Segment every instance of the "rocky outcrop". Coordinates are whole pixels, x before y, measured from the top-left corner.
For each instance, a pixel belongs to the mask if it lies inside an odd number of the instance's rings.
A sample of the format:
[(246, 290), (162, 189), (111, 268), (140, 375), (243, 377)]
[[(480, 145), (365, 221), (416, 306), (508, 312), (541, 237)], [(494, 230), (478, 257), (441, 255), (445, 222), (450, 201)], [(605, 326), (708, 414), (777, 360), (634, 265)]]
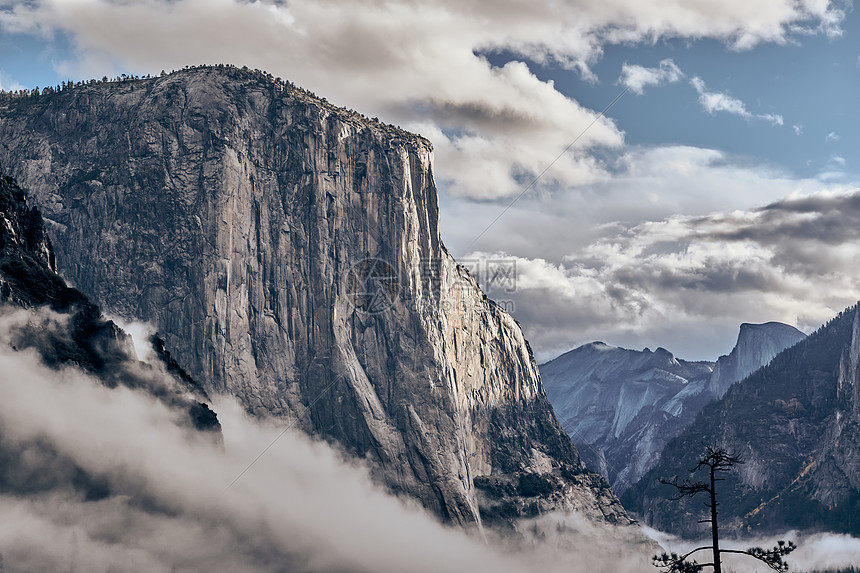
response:
[[(190, 69), (155, 79), (81, 85), (48, 95), (0, 99), (0, 161), (30, 188), (50, 221), (61, 272), (112, 313), (156, 324), (173, 356), (211, 391), (234, 394), (255, 414), (279, 416), (372, 462), (374, 475), (393, 490), (416, 498), (442, 518), (462, 524), (480, 522), (480, 504), (493, 516), (498, 504), (475, 488), (476, 477), (518, 485), (521, 475), (536, 474), (552, 481), (556, 499), (547, 509), (569, 507), (602, 520), (625, 522), (629, 519), (599, 477), (583, 471), (576, 451), (559, 425), (546, 398), (532, 354), (515, 320), (484, 296), (469, 273), (454, 261), (440, 241), (431, 145), (424, 139), (342, 109), (266, 74), (224, 67)], [(532, 498), (514, 494), (502, 512), (509, 517), (530, 514)]]
[(672, 489), (660, 484), (659, 479), (687, 478), (705, 443), (715, 443), (742, 457), (745, 463), (725, 475), (719, 486), (721, 528), (729, 532), (774, 532), (794, 528), (860, 533), (860, 381), (860, 314), (854, 306), (799, 343), (777, 355), (768, 365), (728, 389), (723, 398), (705, 407), (694, 423), (668, 444), (659, 463), (623, 496), (626, 505), (642, 515), (645, 522), (659, 529), (689, 536), (702, 534), (698, 521), (702, 508), (699, 501), (665, 502)]
[[(150, 365), (138, 362), (130, 337), (113, 322), (105, 320), (97, 306), (79, 291), (68, 286), (56, 272), (56, 258), (39, 210), (29, 207), (25, 193), (14, 180), (0, 174), (0, 342), (4, 356), (12, 351), (31, 351), (47, 366), (54, 369), (77, 368), (109, 388), (124, 386), (148, 394), (176, 412), (177, 424), (202, 432), (217, 443), (221, 443), (221, 427), (216, 415), (205, 402), (208, 398), (204, 390), (164, 354)], [(31, 496), (49, 492), (72, 491), (83, 500), (94, 501), (126, 493), (113, 492), (111, 484), (104, 476), (84, 469), (68, 455), (61, 454), (48, 439), (22, 440), (0, 430), (0, 494)], [(0, 389), (10, 393), (9, 380), (0, 375)], [(22, 376), (27, 367), (23, 366), (11, 376)], [(111, 432), (113, 428), (99, 427), (98, 431)], [(24, 373), (24, 380), (29, 383), (30, 377)]]
[(721, 398), (732, 384), (743, 379), (771, 361), (779, 353), (804, 339), (806, 335), (792, 326), (776, 322), (769, 322), (762, 324), (741, 324), (736, 344), (731, 353), (718, 359), (707, 385), (708, 392), (715, 399)]
[(637, 351), (614, 347), (599, 342), (588, 344), (567, 353), (539, 367), (549, 398), (559, 415), (563, 425), (580, 451), (587, 466), (607, 477), (617, 493), (621, 494), (656, 464), (665, 445), (691, 423), (706, 404), (722, 396), (729, 386), (766, 364), (780, 351), (803, 339), (805, 335), (793, 327), (772, 322), (758, 325), (741, 324), (737, 343), (729, 355), (720, 357), (716, 363), (683, 361), (664, 349)]
[[(130, 336), (115, 324), (102, 316), (100, 309), (79, 291), (68, 286), (56, 272), (56, 258), (40, 212), (28, 204), (26, 194), (13, 179), (0, 174), (0, 318), (3, 322), (0, 337), (15, 350), (34, 349), (46, 366), (57, 368), (73, 365), (92, 375), (108, 387), (122, 385), (146, 390), (171, 407), (184, 412), (187, 424), (199, 430), (221, 433), (217, 416), (204, 401), (208, 400), (205, 390), (189, 376), (163, 351), (155, 355), (161, 359), (154, 364), (139, 363)], [(11, 319), (7, 316), (18, 308), (30, 311), (26, 320)], [(152, 343), (158, 351), (160, 340), (154, 337)]]

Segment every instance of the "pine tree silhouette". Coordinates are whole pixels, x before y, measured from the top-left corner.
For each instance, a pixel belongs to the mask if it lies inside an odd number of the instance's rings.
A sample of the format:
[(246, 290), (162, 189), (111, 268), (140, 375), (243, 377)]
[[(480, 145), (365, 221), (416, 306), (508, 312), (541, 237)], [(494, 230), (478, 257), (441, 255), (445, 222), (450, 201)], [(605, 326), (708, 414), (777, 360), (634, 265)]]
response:
[[(672, 486), (677, 490), (677, 494), (669, 499), (676, 501), (686, 497), (693, 497), (700, 493), (709, 493), (709, 501), (704, 504), (710, 509), (710, 517), (702, 522), (711, 524), (712, 545), (699, 547), (683, 555), (672, 553), (664, 553), (653, 557), (652, 561), (655, 567), (662, 568), (665, 573), (697, 573), (703, 571), (705, 567), (711, 567), (714, 573), (722, 573), (721, 555), (726, 553), (747, 555), (759, 560), (775, 571), (786, 572), (790, 566), (782, 559), (797, 547), (792, 541), (779, 540), (774, 548), (768, 551), (756, 546), (745, 550), (721, 549), (719, 545), (718, 506), (716, 488), (717, 482), (722, 481), (721, 473), (731, 471), (734, 466), (745, 462), (739, 456), (729, 453), (726, 449), (712, 445), (705, 445), (705, 451), (695, 467), (690, 470), (691, 474), (703, 469), (707, 470), (709, 475), (708, 481), (687, 481), (679, 482), (677, 476), (670, 480), (659, 480), (664, 484)], [(711, 549), (713, 562), (699, 564), (696, 560), (688, 561), (694, 553)]]

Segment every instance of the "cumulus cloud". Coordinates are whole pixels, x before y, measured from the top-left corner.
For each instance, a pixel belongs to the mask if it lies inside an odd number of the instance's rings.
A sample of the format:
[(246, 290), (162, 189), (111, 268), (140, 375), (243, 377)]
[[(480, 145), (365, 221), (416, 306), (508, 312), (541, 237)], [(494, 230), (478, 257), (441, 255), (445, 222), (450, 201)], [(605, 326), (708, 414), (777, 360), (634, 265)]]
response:
[(823, 182), (816, 178), (798, 179), (794, 174), (770, 165), (752, 164), (747, 160), (714, 149), (677, 145), (654, 147), (629, 147), (607, 165), (612, 175), (610, 179), (574, 189), (525, 196), (512, 207), (476, 242), (472, 242), (508, 205), (461, 198), (442, 197), (443, 215), (441, 222), (445, 243), (458, 258), (467, 255), (469, 251), (503, 251), (530, 258), (541, 257), (559, 262), (576, 245), (583, 245), (617, 231), (620, 226), (628, 228), (646, 221), (660, 220), (673, 215), (705, 215), (712, 212), (739, 209), (752, 209), (795, 193), (810, 194), (822, 189)]
[(837, 141), (840, 139), (840, 136), (836, 133), (832, 131), (826, 135), (825, 140), (826, 142)]
[(794, 124), (793, 123), (792, 128), (797, 136), (798, 134), (798, 136), (803, 134), (803, 129), (802, 125), (798, 124)]
[(541, 360), (595, 339), (626, 346), (663, 346), (689, 358), (712, 358), (729, 350), (740, 322), (782, 321), (810, 331), (860, 298), (860, 189), (847, 187), (805, 195), (794, 195), (759, 208), (715, 213), (703, 216), (679, 215), (629, 226), (605, 226), (606, 234), (554, 261), (539, 258), (513, 257), (506, 253), (475, 253), (470, 257), (515, 260), (518, 277), (515, 292), (490, 295), (511, 299), (517, 317)]
[[(454, 194), (486, 198), (515, 195), (521, 188), (521, 179), (539, 172), (598, 116), (532, 74), (522, 62), (495, 68), (484, 55), (499, 51), (530, 61), (558, 64), (592, 78), (591, 68), (608, 42), (652, 42), (661, 37), (715, 38), (741, 50), (766, 42), (785, 43), (795, 34), (837, 30), (845, 14), (832, 2), (817, 0), (773, 0), (762, 2), (712, 0), (668, 6), (661, 0), (501, 2), (438, 0), (434, 2), (302, 0), (288, 2), (229, 0), (149, 0), (142, 2), (36, 0), (2, 3), (0, 25), (4, 30), (46, 35), (61, 33), (72, 42), (73, 52), (57, 64), (62, 73), (75, 77), (97, 77), (124, 72), (145, 73), (180, 67), (190, 63), (221, 62), (260, 68), (289, 79), (336, 102), (421, 132), (438, 142), (438, 171)], [(586, 184), (607, 177), (604, 169), (589, 150), (623, 145), (623, 134), (610, 120), (600, 119), (579, 141), (574, 153), (563, 156), (543, 182), (545, 186)]]
[(783, 125), (784, 121), (782, 116), (777, 114), (754, 114), (750, 112), (742, 101), (727, 94), (722, 92), (714, 92), (708, 91), (704, 82), (700, 77), (696, 76), (691, 79), (691, 85), (695, 88), (699, 95), (699, 102), (705, 111), (711, 114), (718, 112), (724, 112), (739, 116), (749, 120), (754, 119), (766, 120), (774, 125)]
[(622, 72), (618, 82), (637, 95), (641, 95), (644, 91), (644, 86), (658, 86), (667, 83), (674, 83), (679, 81), (684, 75), (672, 59), (663, 59), (656, 68), (648, 68), (637, 65), (632, 65), (625, 63), (622, 67)]
[[(636, 542), (638, 529), (618, 530), (586, 522), (574, 515), (543, 517), (514, 538), (492, 535), (488, 539), (442, 525), (410, 503), (392, 497), (373, 484), (366, 466), (349, 461), (331, 447), (291, 429), (231, 487), (227, 487), (281, 429), (275, 422), (249, 418), (238, 404), (226, 398), (216, 404), (224, 429), (224, 445), (182, 427), (171, 410), (145, 392), (121, 386), (111, 390), (76, 369), (51, 370), (41, 366), (34, 352), (14, 352), (4, 342), (0, 347), (0, 456), (4, 460), (0, 474), (0, 552), (9, 571), (56, 570), (169, 572), (174, 571), (351, 571), (398, 572), (476, 571), (525, 572), (538, 565), (545, 571), (641, 571), (651, 547)], [(564, 539), (550, 545), (528, 531), (565, 531)], [(37, 479), (15, 480), (27, 471)], [(0, 333), (10, 325), (4, 316)], [(619, 542), (632, 537), (629, 546)]]

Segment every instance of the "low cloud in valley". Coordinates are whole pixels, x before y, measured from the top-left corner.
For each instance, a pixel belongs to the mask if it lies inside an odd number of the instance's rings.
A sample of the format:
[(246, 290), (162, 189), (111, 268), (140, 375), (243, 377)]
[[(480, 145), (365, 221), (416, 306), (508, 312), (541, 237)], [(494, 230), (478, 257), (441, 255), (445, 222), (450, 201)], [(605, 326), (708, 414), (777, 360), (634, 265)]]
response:
[[(595, 526), (573, 516), (545, 516), (511, 539), (445, 527), (413, 504), (393, 497), (372, 483), (365, 465), (349, 460), (327, 444), (315, 441), (298, 431), (289, 431), (234, 484), (229, 485), (282, 429), (284, 423), (249, 418), (235, 402), (226, 398), (215, 403), (223, 427), (224, 443), (181, 426), (176, 413), (145, 392), (120, 386), (111, 390), (74, 368), (47, 369), (32, 351), (15, 352), (7, 346), (9, 328), (17, 328), (26, 312), (19, 311), (0, 320), (0, 369), (4, 374), (0, 392), (0, 456), (15, 463), (4, 463), (0, 496), (0, 553), (7, 571), (202, 571), (413, 572), (464, 571), (527, 572), (539, 564), (542, 571), (639, 571), (651, 548), (629, 540), (631, 532)], [(37, 479), (17, 479), (25, 475), (41, 476)]]

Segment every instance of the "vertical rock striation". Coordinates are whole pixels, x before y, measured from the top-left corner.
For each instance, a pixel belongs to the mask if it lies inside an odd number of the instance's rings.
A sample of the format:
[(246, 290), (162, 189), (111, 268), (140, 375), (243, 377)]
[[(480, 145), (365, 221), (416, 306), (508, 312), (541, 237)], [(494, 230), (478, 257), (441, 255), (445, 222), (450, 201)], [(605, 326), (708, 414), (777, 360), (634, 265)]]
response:
[[(190, 69), (155, 79), (85, 85), (38, 97), (0, 98), (0, 162), (33, 191), (50, 224), (61, 272), (110, 312), (156, 324), (174, 358), (213, 391), (235, 395), (255, 414), (279, 416), (370, 461), (376, 477), (395, 491), (415, 497), (442, 518), (458, 523), (480, 522), (479, 503), (496, 509), (500, 502), (475, 491), (475, 477), (512, 484), (525, 475), (544, 474), (554, 487), (538, 509), (573, 508), (598, 518), (627, 523), (628, 518), (598, 476), (582, 472), (578, 455), (556, 420), (543, 391), (535, 362), (516, 322), (482, 294), (472, 277), (450, 257), (440, 239), (430, 143), (419, 137), (335, 107), (306, 92), (261, 73), (218, 67)], [(527, 494), (505, 499), (505, 516), (526, 514), (536, 506)]]

